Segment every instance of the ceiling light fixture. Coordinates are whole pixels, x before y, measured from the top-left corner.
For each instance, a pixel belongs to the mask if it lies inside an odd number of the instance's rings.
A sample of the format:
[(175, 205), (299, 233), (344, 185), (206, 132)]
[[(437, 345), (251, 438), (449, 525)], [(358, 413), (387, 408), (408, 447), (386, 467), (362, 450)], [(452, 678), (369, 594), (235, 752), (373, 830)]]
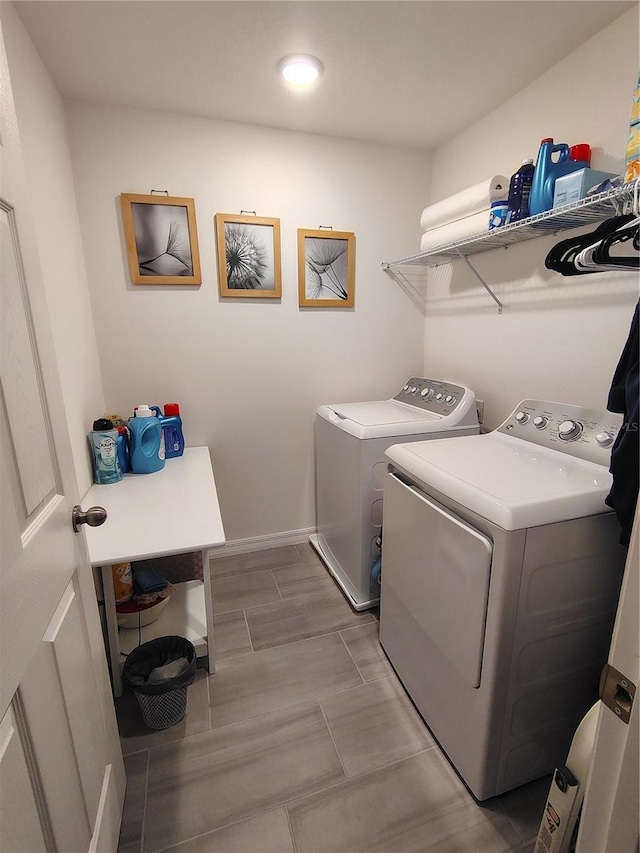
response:
[(286, 81), (294, 85), (301, 86), (308, 85), (316, 81), (322, 73), (324, 69), (322, 62), (313, 56), (307, 55), (291, 55), (280, 60), (277, 66), (278, 71)]

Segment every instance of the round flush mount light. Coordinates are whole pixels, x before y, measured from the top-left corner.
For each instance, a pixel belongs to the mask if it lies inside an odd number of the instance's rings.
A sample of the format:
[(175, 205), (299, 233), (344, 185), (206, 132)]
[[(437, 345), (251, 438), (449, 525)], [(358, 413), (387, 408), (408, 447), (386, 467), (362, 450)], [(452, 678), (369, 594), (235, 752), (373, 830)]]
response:
[(308, 85), (316, 81), (322, 73), (324, 69), (322, 62), (313, 56), (299, 54), (286, 57), (280, 60), (277, 66), (278, 71), (286, 81), (294, 85), (301, 86)]

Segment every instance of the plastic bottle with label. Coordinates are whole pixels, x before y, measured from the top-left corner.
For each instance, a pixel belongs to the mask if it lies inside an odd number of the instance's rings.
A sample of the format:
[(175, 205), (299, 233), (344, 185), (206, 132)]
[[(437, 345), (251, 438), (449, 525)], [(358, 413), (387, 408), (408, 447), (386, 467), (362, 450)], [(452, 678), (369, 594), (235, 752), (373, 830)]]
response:
[(507, 218), (506, 223), (512, 224), (528, 217), (529, 215), (529, 199), (535, 168), (533, 163), (533, 159), (527, 159), (522, 161), (520, 168), (513, 174), (510, 180), (508, 202)]
[(179, 404), (175, 403), (164, 403), (164, 414), (158, 406), (150, 406), (151, 410), (156, 414), (160, 421), (162, 426), (165, 444), (165, 456), (167, 459), (182, 456), (184, 452), (185, 444), (181, 418)]
[(156, 472), (164, 467), (165, 463), (164, 437), (161, 422), (147, 404), (136, 406), (134, 417), (129, 420), (129, 427), (131, 440), (130, 457), (132, 471), (136, 474), (143, 474)]
[(123, 477), (117, 454), (117, 443), (118, 433), (111, 421), (105, 418), (101, 418), (94, 421), (92, 431), (88, 433), (88, 440), (92, 456), (94, 480), (95, 484), (110, 484), (120, 481)]
[(165, 453), (167, 458), (179, 457), (183, 455), (185, 447), (185, 443), (179, 404), (175, 403), (164, 403), (164, 410), (163, 429), (165, 437)]
[(590, 167), (588, 161), (571, 160), (569, 145), (563, 143), (555, 144), (552, 138), (544, 138), (541, 143), (535, 167), (529, 200), (530, 215), (536, 215), (551, 209), (553, 204), (555, 182), (557, 178), (577, 170)]

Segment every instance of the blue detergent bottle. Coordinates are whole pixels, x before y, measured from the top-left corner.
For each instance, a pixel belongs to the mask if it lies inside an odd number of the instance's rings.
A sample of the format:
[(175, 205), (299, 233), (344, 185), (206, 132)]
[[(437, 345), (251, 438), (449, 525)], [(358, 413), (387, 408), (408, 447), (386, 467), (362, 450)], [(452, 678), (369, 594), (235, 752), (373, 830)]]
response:
[(131, 470), (136, 474), (143, 474), (156, 472), (164, 467), (165, 463), (164, 437), (161, 422), (155, 415), (148, 405), (140, 405), (136, 408), (134, 417), (130, 419), (129, 424), (131, 443), (130, 454)]
[(160, 420), (162, 427), (165, 445), (165, 458), (175, 458), (183, 455), (185, 446), (182, 423), (180, 412), (179, 404), (175, 403), (164, 403), (164, 415), (158, 406), (151, 406), (150, 408)]
[(185, 443), (179, 404), (175, 403), (164, 403), (164, 410), (163, 429), (165, 436), (165, 451), (167, 458), (178, 457), (183, 455), (185, 447)]
[[(545, 138), (541, 142), (535, 166), (529, 199), (529, 212), (531, 216), (550, 210), (553, 206), (555, 182), (557, 178), (574, 171), (589, 167), (589, 162), (572, 160), (570, 156), (570, 149), (568, 145), (563, 143), (555, 144), (552, 138)], [(553, 158), (557, 155), (557, 160)]]

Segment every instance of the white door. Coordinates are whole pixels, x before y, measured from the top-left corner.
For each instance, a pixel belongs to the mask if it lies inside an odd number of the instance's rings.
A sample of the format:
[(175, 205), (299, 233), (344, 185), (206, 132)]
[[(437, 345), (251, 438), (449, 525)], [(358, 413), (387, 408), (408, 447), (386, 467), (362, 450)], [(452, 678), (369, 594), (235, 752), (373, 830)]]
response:
[(586, 790), (577, 843), (577, 853), (637, 853), (640, 839), (639, 818), (640, 695), (637, 690), (640, 684), (639, 629), (640, 592), (639, 577), (640, 553), (640, 518), (637, 510), (608, 662), (625, 678), (627, 691), (621, 679), (613, 679), (620, 684), (619, 695), (623, 711), (628, 703), (628, 693), (633, 685), (633, 701), (629, 714), (617, 714), (601, 701), (592, 767)]
[(36, 243), (30, 222), (28, 198), (6, 55), (0, 30), (0, 485), (0, 847), (3, 852), (116, 850), (125, 780), (93, 583), (83, 534), (72, 531), (71, 515), (77, 489)]

